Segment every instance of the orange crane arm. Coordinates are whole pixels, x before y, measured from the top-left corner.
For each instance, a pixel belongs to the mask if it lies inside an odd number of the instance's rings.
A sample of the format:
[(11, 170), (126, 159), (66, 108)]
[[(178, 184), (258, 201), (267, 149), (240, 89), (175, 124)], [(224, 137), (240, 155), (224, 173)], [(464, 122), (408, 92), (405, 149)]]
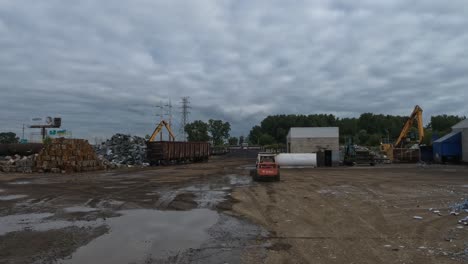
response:
[(166, 121), (162, 120), (155, 129), (150, 138), (149, 141), (154, 141), (155, 137), (160, 133), (164, 125), (164, 128), (165, 126), (168, 132), (169, 132), (170, 138), (171, 141), (175, 141), (175, 136), (172, 131), (169, 124)]
[(416, 105), (413, 112), (412, 113), (407, 121), (406, 121), (404, 126), (396, 142), (395, 141), (395, 146), (398, 146), (406, 135), (407, 135), (412, 126), (415, 119), (417, 119), (418, 125), (419, 141), (419, 145), (422, 141), (424, 136), (424, 130), (423, 125), (422, 114), (423, 110), (417, 105)]

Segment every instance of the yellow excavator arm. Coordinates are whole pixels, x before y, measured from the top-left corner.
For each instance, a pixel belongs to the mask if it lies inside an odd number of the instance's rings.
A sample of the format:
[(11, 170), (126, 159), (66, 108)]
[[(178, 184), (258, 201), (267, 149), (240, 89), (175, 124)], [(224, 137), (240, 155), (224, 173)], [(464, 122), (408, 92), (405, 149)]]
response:
[(423, 110), (417, 105), (416, 105), (412, 113), (406, 122), (402, 130), (401, 131), (399, 136), (395, 144), (387, 143), (385, 144), (381, 144), (380, 148), (382, 152), (386, 154), (388, 159), (392, 162), (394, 158), (393, 153), (394, 148), (398, 148), (402, 141), (406, 136), (412, 127), (415, 119), (416, 120), (417, 120), (419, 139), (418, 137), (418, 144), (421, 144), (424, 137), (424, 131), (422, 115)]
[(162, 120), (155, 129), (150, 138), (149, 141), (152, 142), (161, 131), (163, 127), (167, 127), (166, 128), (169, 134), (169, 137), (170, 141), (175, 141), (175, 136), (172, 131), (170, 126), (166, 121)]
[(421, 144), (424, 137), (424, 129), (423, 125), (422, 114), (423, 111), (417, 104), (409, 118), (406, 122), (397, 140), (394, 145), (395, 146), (399, 146), (404, 137), (407, 135), (413, 125), (414, 120), (417, 120), (418, 130), (419, 137), (418, 144)]

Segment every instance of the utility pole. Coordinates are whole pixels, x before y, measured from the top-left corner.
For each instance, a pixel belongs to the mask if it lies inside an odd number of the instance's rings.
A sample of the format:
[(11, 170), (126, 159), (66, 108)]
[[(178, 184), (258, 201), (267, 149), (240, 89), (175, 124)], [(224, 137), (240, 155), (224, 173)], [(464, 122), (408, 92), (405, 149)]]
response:
[(24, 140), (24, 136), (26, 135), (24, 135), (25, 129), (25, 124), (23, 124), (22, 131), (22, 140)]
[(170, 98), (169, 101), (166, 105), (163, 106), (165, 106), (167, 110), (166, 109), (166, 114), (168, 117), (168, 122), (170, 127), (172, 128), (172, 104)]
[(189, 97), (182, 97), (181, 106), (182, 119), (181, 121), (180, 134), (182, 135), (183, 141), (186, 141), (187, 139), (185, 131), (185, 126), (187, 125), (188, 121), (189, 110), (191, 107), (189, 106), (190, 102), (189, 101)]

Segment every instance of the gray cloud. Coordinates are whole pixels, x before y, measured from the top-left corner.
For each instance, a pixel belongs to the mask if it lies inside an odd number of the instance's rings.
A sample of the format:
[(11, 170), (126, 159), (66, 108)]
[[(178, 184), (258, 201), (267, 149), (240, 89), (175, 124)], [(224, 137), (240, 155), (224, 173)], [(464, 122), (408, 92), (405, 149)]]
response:
[[(406, 115), (419, 103), (425, 111), (425, 116), (442, 113), (467, 115), (468, 63), (468, 3), (464, 1), (374, 1), (370, 0), (352, 1), (157, 1), (151, 0), (123, 1), (86, 1), (68, 2), (55, 0), (35, 1), (16, 1), (0, 0), (0, 130), (20, 132), (21, 125), (35, 116), (59, 115), (64, 118), (63, 125), (78, 137), (105, 137), (117, 132), (123, 132), (143, 135), (151, 132), (155, 122), (155, 103), (170, 98), (176, 107), (181, 96), (190, 96), (192, 104), (190, 119), (222, 118), (232, 123), (233, 135), (247, 135), (249, 129), (269, 114), (292, 113), (332, 113), (341, 117), (358, 116), (362, 111)], [(178, 109), (174, 107), (175, 125), (180, 119)]]

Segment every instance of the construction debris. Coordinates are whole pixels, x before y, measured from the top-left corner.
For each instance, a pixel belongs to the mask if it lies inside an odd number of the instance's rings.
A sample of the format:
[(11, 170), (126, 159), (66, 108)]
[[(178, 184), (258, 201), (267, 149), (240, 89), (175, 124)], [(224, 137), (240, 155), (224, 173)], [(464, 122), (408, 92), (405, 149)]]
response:
[(466, 217), (458, 221), (459, 224), (464, 224), (462, 225), (468, 226), (468, 216), (466, 216)]
[(87, 140), (81, 139), (71, 139), (59, 138), (57, 139), (53, 139), (51, 143), (45, 145), (43, 150), (38, 155), (35, 161), (37, 170), (40, 172), (79, 172), (99, 170), (105, 168), (101, 161), (98, 158), (92, 146), (88, 142)]
[(100, 145), (96, 146), (96, 152), (104, 159), (109, 160), (109, 165), (113, 165), (118, 166), (127, 165), (148, 166), (146, 158), (146, 143), (145, 139), (140, 137), (122, 134), (115, 134), (108, 140)]
[(15, 172), (28, 173), (32, 173), (34, 169), (34, 164), (35, 158), (37, 155), (36, 153), (35, 155), (25, 156), (16, 155), (12, 156), (7, 156), (3, 158), (0, 159), (0, 171), (7, 172)]
[(464, 198), (462, 202), (456, 203), (449, 207), (452, 209), (451, 215), (452, 213), (453, 212), (457, 212), (457, 213), (461, 211), (468, 210), (468, 198)]

